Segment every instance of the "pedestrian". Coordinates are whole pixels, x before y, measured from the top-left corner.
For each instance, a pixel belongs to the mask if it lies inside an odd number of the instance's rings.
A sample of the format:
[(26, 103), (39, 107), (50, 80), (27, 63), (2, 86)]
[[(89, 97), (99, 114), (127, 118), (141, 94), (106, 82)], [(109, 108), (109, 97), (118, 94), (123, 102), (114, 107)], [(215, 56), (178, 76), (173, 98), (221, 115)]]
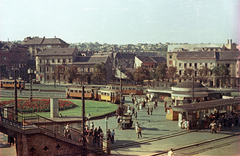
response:
[(155, 106), (158, 107), (158, 103), (156, 98), (155, 102)]
[(12, 137), (9, 138), (10, 142), (10, 147), (12, 143), (14, 146), (14, 138)]
[(152, 116), (153, 109), (152, 105), (151, 107), (150, 105), (150, 110)]
[(214, 133), (218, 133), (216, 131), (217, 126), (214, 120), (209, 126), (210, 128), (211, 126), (211, 133), (216, 132)]
[(135, 109), (133, 105), (132, 110), (132, 115), (136, 114), (135, 113)]
[(164, 107), (166, 108), (167, 104), (166, 100), (164, 103)]
[(139, 125), (141, 125), (137, 122), (135, 123), (135, 127), (136, 135), (138, 131), (137, 130)]
[(172, 149), (170, 149), (169, 153), (168, 151), (168, 156), (174, 156), (174, 154)]
[(149, 116), (149, 106), (147, 109), (147, 113)]
[(125, 129), (125, 120), (123, 118), (122, 125), (122, 129)]
[(114, 143), (114, 137), (115, 135), (114, 128), (111, 133), (111, 142)]
[(135, 120), (137, 120), (137, 112), (135, 112)]
[(94, 129), (94, 123), (92, 122), (90, 126), (93, 131)]
[(107, 131), (107, 140), (111, 140), (111, 132), (109, 128)]
[(138, 137), (139, 139), (139, 134), (142, 138), (141, 130), (142, 130), (140, 126), (139, 125), (137, 129), (138, 133)]

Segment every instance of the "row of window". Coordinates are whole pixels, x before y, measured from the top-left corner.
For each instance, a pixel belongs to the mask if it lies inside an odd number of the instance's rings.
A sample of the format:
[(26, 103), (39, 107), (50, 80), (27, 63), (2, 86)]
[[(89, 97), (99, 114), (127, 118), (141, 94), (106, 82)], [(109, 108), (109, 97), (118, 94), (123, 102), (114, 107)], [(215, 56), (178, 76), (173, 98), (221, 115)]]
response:
[[(71, 59), (55, 59), (57, 60), (53, 59), (52, 58), (51, 63), (55, 63), (56, 60), (56, 63), (67, 63), (67, 60), (69, 64), (70, 63), (72, 62)], [(46, 63), (50, 63), (50, 59), (46, 59)], [(41, 59), (39, 59), (39, 63), (42, 63), (44, 61)]]
[[(179, 68), (184, 67), (185, 68), (190, 67), (188, 68), (192, 68), (192, 67), (196, 69), (198, 68), (198, 63), (179, 63)], [(201, 67), (205, 67), (203, 66), (207, 67), (211, 67), (209, 68), (213, 67), (213, 63), (199, 63), (200, 68)], [(230, 66), (230, 64), (226, 64), (226, 67), (229, 68)], [(169, 64), (171, 65), (174, 63), (171, 61), (169, 61)], [(217, 64), (217, 68), (219, 65), (220, 64)]]
[[(78, 68), (78, 72), (94, 72), (94, 68)], [(56, 67), (46, 67), (46, 72), (54, 72), (55, 68)], [(39, 72), (43, 72), (43, 67), (40, 66), (39, 68)], [(65, 68), (62, 68), (62, 71), (65, 71)]]

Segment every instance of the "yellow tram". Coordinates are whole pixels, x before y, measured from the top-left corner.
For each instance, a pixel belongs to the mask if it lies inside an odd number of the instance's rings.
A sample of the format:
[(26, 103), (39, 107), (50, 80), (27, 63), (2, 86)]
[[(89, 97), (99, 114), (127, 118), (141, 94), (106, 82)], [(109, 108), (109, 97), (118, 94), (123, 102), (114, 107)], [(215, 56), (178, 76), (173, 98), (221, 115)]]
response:
[[(82, 87), (72, 86), (74, 87), (66, 87), (66, 98), (82, 98)], [(84, 88), (84, 97), (88, 99), (92, 99), (97, 100), (98, 98), (98, 89), (100, 88)]]
[[(133, 93), (137, 95), (142, 95), (143, 93), (143, 86), (139, 85), (122, 85), (122, 94), (129, 94)], [(113, 89), (120, 90), (120, 85), (110, 84), (108, 85), (106, 85), (106, 89)]]
[[(14, 82), (15, 80), (0, 80), (0, 88), (14, 88)], [(26, 88), (25, 87), (25, 81), (23, 80), (17, 80), (16, 79), (17, 83), (16, 87), (19, 89), (21, 88), (22, 89)]]
[(106, 101), (118, 104), (120, 103), (120, 91), (116, 90), (106, 89), (102, 89), (98, 90), (98, 100), (101, 101)]

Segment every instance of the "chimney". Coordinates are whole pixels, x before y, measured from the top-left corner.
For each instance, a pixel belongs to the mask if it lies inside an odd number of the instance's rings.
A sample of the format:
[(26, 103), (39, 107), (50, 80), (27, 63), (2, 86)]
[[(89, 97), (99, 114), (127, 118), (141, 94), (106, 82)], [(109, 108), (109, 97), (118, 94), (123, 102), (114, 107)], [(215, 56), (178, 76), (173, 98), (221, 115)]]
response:
[(229, 44), (229, 39), (227, 39), (227, 44)]
[(56, 38), (56, 36), (53, 37)]
[(232, 39), (230, 39), (230, 44), (232, 44)]

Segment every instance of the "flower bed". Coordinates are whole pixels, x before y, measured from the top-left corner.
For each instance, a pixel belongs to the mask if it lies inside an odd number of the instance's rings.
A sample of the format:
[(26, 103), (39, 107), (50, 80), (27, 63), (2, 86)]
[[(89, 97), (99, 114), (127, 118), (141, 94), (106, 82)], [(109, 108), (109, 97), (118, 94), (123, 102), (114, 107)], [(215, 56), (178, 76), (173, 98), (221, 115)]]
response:
[[(20, 99), (22, 100), (18, 100), (18, 111), (21, 112), (49, 112), (50, 110), (50, 100), (48, 99), (32, 99), (31, 101), (28, 99)], [(59, 110), (64, 110), (72, 108), (74, 108), (76, 105), (75, 106), (73, 102), (70, 101), (60, 100), (58, 102), (59, 106)], [(8, 101), (4, 101), (0, 103), (1, 106), (4, 107), (2, 106), (10, 104), (14, 105), (14, 100), (10, 100)]]

